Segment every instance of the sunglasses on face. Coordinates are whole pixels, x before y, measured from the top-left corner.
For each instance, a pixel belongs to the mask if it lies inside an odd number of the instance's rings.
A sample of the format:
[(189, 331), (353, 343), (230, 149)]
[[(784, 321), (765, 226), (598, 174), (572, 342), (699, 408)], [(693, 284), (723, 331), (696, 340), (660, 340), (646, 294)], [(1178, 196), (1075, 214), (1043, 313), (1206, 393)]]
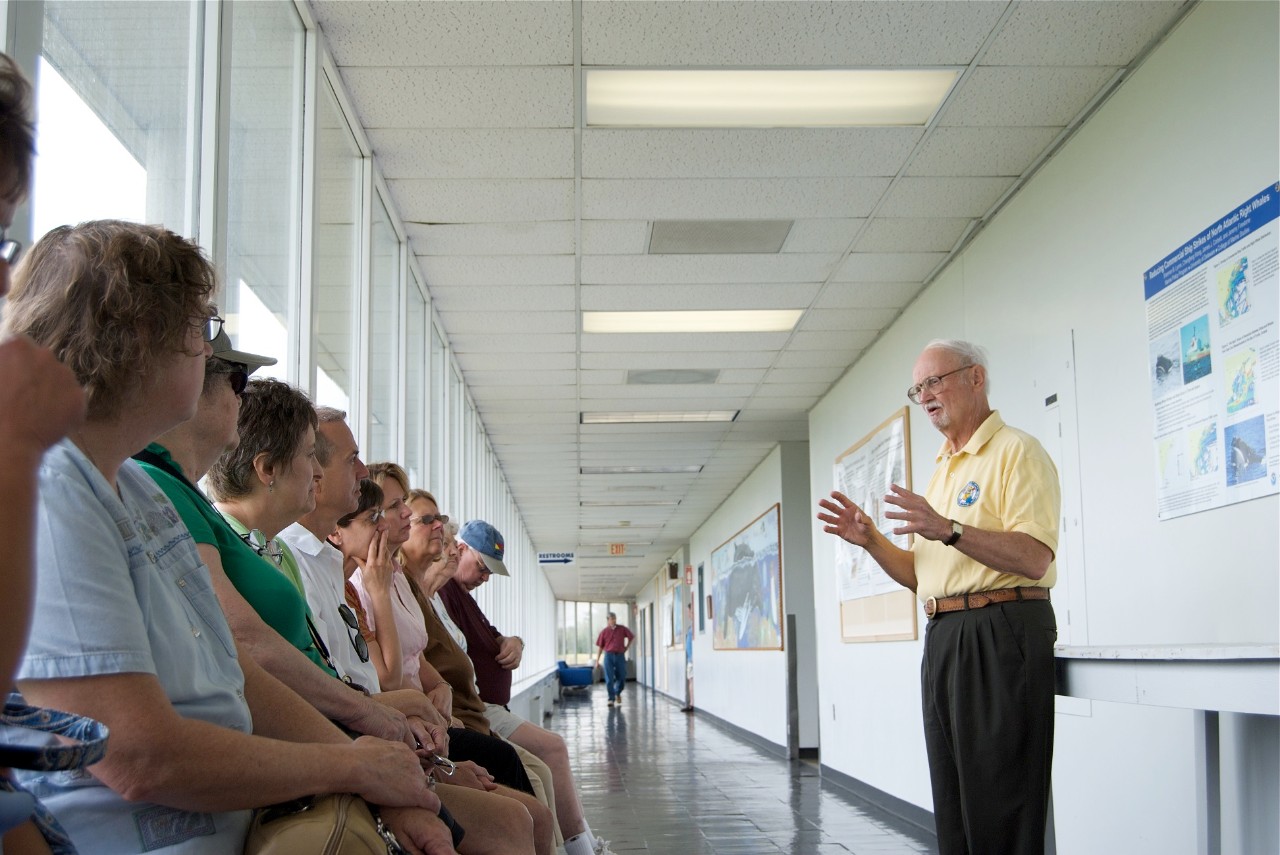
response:
[(235, 370), (228, 375), (228, 379), (233, 392), (239, 398), (246, 389), (248, 380), (248, 373), (242, 370)]
[(368, 645), (366, 641), (359, 631), (358, 618), (347, 604), (343, 603), (338, 606), (339, 614), (347, 627), (350, 640), (361, 662), (368, 662), (370, 657)]
[(449, 521), (449, 516), (444, 514), (435, 514), (431, 515), (415, 516), (410, 518), (410, 524), (415, 525), (421, 524), (424, 525), (431, 525), (437, 522), (444, 524)]

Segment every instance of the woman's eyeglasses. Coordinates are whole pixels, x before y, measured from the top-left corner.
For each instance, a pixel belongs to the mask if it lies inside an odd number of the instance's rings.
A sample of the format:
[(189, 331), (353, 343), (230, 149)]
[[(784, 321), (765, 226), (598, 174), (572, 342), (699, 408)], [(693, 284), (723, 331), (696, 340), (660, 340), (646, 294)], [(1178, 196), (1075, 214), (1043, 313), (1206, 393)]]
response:
[(213, 342), (223, 330), (224, 319), (215, 313), (205, 320), (203, 336), (206, 342)]
[(19, 241), (13, 240), (8, 238), (8, 231), (9, 227), (0, 227), (0, 260), (2, 260), (7, 264), (14, 264), (23, 247)]
[(368, 662), (370, 657), (368, 643), (360, 633), (358, 620), (352, 609), (345, 602), (338, 605), (338, 611), (348, 630), (349, 638), (361, 662)]
[(282, 565), (283, 551), (279, 543), (274, 540), (268, 541), (260, 530), (256, 529), (239, 535), (241, 540), (252, 549), (258, 555), (272, 561), (278, 567)]
[(411, 525), (431, 525), (437, 521), (445, 525), (449, 520), (449, 516), (444, 514), (435, 514), (433, 515), (414, 516), (410, 518)]

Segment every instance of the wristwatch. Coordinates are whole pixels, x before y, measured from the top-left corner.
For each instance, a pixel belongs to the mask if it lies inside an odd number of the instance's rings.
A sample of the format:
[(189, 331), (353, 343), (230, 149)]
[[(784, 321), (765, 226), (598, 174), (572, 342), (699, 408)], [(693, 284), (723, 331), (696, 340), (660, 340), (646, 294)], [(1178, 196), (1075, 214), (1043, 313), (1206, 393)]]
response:
[(942, 542), (947, 546), (954, 546), (960, 539), (964, 532), (963, 525), (953, 519), (951, 521), (952, 533)]

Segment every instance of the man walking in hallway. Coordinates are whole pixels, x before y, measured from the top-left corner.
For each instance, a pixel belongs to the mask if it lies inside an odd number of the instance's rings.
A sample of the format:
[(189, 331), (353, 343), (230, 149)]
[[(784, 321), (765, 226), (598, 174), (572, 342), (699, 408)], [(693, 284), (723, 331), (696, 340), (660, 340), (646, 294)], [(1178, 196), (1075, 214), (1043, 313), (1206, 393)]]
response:
[(618, 624), (616, 613), (610, 611), (607, 616), (607, 626), (599, 633), (596, 643), (598, 649), (596, 665), (600, 664), (602, 655), (604, 659), (604, 677), (610, 706), (621, 703), (621, 697), (627, 675), (626, 653), (634, 637), (633, 633), (624, 625)]
[(991, 853), (1042, 855), (1044, 848), (1054, 724), (1054, 659), (1056, 624), (1048, 593), (1055, 581), (1060, 492), (1056, 468), (1042, 446), (1030, 435), (1007, 426), (988, 403), (988, 375), (984, 350), (964, 341), (936, 340), (918, 357), (908, 395), (945, 439), (937, 457), (938, 465), (923, 497), (895, 484), (884, 502), (897, 508), (884, 516), (899, 523), (893, 534), (916, 534), (911, 550), (895, 547), (861, 508), (837, 491), (819, 502), (824, 530), (866, 549), (891, 578), (917, 593), (929, 618), (921, 673), (924, 722), (940, 855)]

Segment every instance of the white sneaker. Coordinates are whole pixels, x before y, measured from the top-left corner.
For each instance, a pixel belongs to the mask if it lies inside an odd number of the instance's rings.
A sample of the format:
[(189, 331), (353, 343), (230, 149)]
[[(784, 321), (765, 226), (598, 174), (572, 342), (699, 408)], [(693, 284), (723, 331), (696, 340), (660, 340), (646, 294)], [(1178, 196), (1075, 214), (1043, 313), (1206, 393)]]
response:
[(609, 842), (601, 838), (597, 837), (595, 838), (594, 855), (617, 855), (614, 851), (609, 848)]

